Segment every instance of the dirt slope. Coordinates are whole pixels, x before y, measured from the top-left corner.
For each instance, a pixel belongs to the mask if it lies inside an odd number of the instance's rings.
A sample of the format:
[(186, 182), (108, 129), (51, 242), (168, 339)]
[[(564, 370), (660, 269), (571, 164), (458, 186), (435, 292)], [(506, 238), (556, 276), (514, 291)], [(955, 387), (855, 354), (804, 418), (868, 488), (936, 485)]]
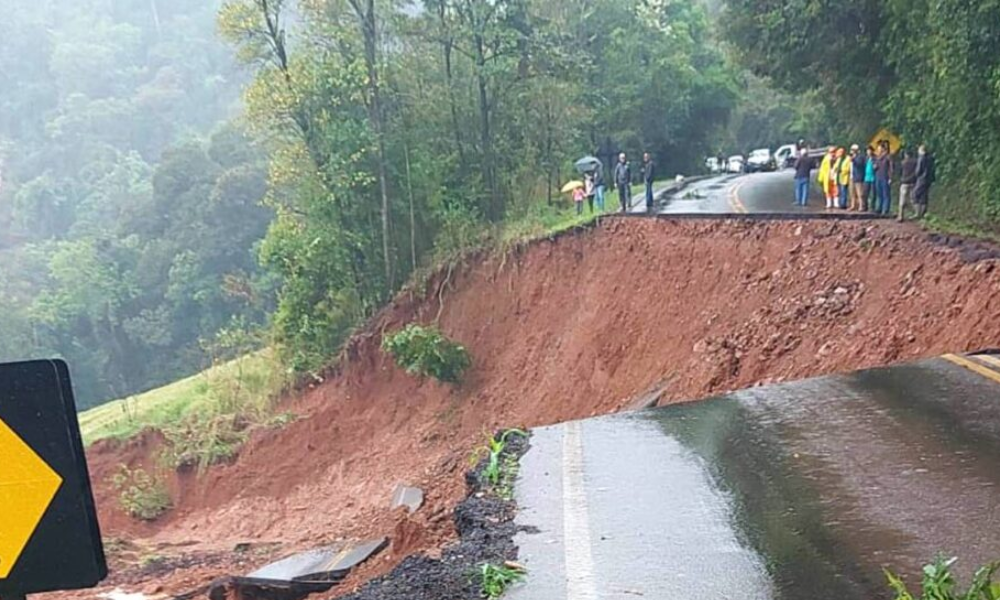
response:
[[(281, 542), (280, 552), (332, 539), (377, 533), (394, 536), (391, 551), (364, 574), (381, 573), (412, 551), (432, 551), (452, 535), (449, 512), (463, 490), (461, 475), (482, 432), (505, 426), (534, 426), (619, 410), (644, 391), (665, 382), (664, 404), (775, 380), (806, 377), (1000, 344), (1000, 272), (998, 262), (967, 246), (951, 249), (913, 228), (887, 223), (854, 223), (634, 220), (609, 220), (596, 229), (534, 244), (518, 254), (482, 259), (432, 283), (425, 295), (405, 294), (350, 345), (350, 360), (324, 383), (288, 405), (303, 417), (286, 428), (256, 437), (233, 465), (217, 467), (199, 479), (190, 473), (173, 481), (176, 509), (156, 526), (138, 527), (119, 514), (105, 479), (120, 462), (148, 463), (155, 436), (128, 445), (100, 444), (91, 450), (90, 459), (106, 536), (141, 538), (164, 554), (227, 554), (238, 542)], [(414, 380), (397, 369), (378, 351), (379, 332), (415, 321), (430, 322), (439, 314), (443, 331), (470, 347), (476, 363), (469, 380), (459, 389)], [(158, 574), (153, 590), (184, 592), (233, 567), (225, 561)], [(429, 505), (411, 520), (385, 510), (395, 483), (403, 481), (430, 489)], [(142, 581), (134, 571), (110, 583)]]

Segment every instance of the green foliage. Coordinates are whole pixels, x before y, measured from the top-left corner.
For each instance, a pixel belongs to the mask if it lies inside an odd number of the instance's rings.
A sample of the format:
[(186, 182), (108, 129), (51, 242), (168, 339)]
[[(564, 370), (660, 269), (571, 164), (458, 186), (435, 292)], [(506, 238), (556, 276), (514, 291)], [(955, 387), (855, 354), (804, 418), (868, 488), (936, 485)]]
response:
[[(921, 587), (922, 593), (918, 600), (1000, 600), (1000, 582), (994, 582), (993, 577), (1000, 568), (1000, 562), (989, 564), (977, 570), (969, 587), (963, 592), (959, 590), (957, 582), (951, 569), (958, 558), (947, 559), (940, 555), (934, 562), (923, 567)], [(905, 584), (899, 576), (886, 569), (884, 571), (890, 587), (895, 594), (895, 600), (917, 600), (918, 597), (912, 595)]]
[(471, 364), (471, 359), (467, 350), (461, 345), (450, 340), (436, 328), (411, 324), (402, 330), (386, 336), (382, 343), (383, 350), (392, 356), (397, 364), (410, 374), (425, 377), (432, 377), (442, 382), (459, 383)]
[(490, 563), (486, 563), (482, 565), (480, 573), (480, 581), (482, 596), (489, 600), (494, 600), (501, 597), (507, 590), (511, 586), (524, 580), (526, 575), (522, 570), (516, 569), (506, 565), (497, 565)]
[(471, 456), (471, 463), (477, 463), (485, 456), (486, 462), (481, 477), (495, 495), (504, 500), (510, 500), (513, 496), (513, 486), (519, 471), (519, 463), (516, 457), (504, 453), (510, 436), (528, 436), (527, 432), (517, 429), (509, 429), (498, 435), (489, 435), (485, 445), (476, 449)]
[(121, 508), (133, 518), (145, 521), (153, 521), (163, 515), (171, 506), (170, 496), (164, 484), (141, 468), (132, 469), (123, 464), (113, 476), (111, 483), (119, 495), (119, 503)]

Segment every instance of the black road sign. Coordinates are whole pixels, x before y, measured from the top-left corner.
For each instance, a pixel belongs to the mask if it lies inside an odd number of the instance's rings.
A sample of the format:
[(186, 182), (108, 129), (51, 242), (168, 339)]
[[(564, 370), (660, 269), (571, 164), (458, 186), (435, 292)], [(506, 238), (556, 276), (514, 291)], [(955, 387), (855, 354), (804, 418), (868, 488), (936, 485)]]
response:
[(67, 366), (63, 361), (34, 361), (0, 366), (0, 598), (15, 597), (31, 593), (92, 587), (107, 576), (107, 570)]

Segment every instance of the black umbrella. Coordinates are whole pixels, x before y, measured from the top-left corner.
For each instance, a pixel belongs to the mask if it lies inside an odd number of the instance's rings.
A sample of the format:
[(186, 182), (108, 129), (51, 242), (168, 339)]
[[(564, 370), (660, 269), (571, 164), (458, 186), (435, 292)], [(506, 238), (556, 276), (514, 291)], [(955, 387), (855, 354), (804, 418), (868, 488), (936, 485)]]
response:
[(575, 162), (575, 168), (581, 173), (593, 172), (604, 167), (603, 166), (602, 162), (597, 158), (593, 156), (587, 156)]

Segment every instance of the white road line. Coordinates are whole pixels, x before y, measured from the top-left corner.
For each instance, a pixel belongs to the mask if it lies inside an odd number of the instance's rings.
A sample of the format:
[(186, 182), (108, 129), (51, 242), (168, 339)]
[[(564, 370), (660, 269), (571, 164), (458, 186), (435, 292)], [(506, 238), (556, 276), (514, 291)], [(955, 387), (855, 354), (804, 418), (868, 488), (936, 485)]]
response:
[(565, 559), (567, 600), (598, 600), (591, 540), (589, 513), (584, 478), (583, 446), (580, 422), (571, 422), (564, 425), (563, 450), (563, 502)]

